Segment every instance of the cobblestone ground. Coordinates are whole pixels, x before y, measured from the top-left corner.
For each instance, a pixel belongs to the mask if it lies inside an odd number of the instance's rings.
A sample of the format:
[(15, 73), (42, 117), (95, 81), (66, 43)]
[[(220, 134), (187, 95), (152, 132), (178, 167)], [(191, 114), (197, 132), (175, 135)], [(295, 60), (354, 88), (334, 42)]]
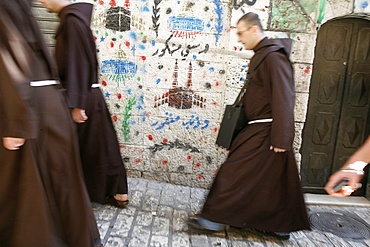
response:
[[(242, 230), (229, 227), (222, 233), (212, 234), (198, 234), (188, 229), (186, 222), (189, 216), (199, 212), (204, 201), (207, 190), (163, 183), (143, 179), (129, 178), (129, 190), (130, 204), (123, 209), (93, 203), (93, 207), (103, 242), (104, 247), (209, 247), (284, 246), (316, 247), (327, 246), (353, 246), (357, 247), (370, 246), (370, 239), (352, 240), (319, 230), (294, 232), (288, 241), (280, 241), (273, 238), (261, 235), (251, 230)], [(357, 215), (370, 225), (370, 209), (365, 207), (343, 207), (308, 205), (309, 211), (314, 212), (346, 212)]]

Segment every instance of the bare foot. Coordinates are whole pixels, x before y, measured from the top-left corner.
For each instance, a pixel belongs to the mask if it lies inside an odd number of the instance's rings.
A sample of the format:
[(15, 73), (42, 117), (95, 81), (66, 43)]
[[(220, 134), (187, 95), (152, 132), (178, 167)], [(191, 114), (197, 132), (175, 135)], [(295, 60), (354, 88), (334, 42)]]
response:
[(128, 199), (128, 194), (117, 194), (113, 197), (117, 200), (120, 201), (127, 201)]

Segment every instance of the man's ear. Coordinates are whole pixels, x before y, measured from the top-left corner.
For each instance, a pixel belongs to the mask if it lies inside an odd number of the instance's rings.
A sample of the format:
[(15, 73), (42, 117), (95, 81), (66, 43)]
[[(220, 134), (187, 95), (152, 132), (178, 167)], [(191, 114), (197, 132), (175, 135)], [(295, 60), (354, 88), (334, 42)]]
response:
[(260, 32), (259, 27), (257, 25), (253, 25), (252, 27), (251, 25), (250, 32), (254, 34), (255, 34), (259, 32)]

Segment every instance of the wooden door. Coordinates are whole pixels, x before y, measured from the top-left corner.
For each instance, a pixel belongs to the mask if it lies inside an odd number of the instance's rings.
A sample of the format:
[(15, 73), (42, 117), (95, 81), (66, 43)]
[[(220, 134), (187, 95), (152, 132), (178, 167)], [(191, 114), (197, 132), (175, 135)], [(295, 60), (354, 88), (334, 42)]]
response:
[[(326, 23), (320, 29), (318, 33), (313, 66), (313, 73), (311, 82), (307, 116), (303, 132), (303, 139), (301, 149), (302, 158), (301, 163), (301, 175), (304, 191), (312, 193), (324, 193), (324, 187), (330, 175), (341, 167), (349, 156), (364, 142), (370, 131), (370, 116), (369, 111), (370, 99), (370, 21), (365, 19), (347, 18)], [(356, 195), (364, 194), (366, 179), (363, 180), (363, 189), (358, 191)]]

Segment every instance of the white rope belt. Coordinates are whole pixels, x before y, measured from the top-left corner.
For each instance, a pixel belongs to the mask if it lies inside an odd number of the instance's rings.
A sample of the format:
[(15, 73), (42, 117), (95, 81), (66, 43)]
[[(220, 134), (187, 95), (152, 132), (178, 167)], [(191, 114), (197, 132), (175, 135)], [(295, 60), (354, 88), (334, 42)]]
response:
[(96, 83), (95, 83), (91, 85), (91, 88), (99, 88), (100, 86), (100, 84)]
[(54, 85), (58, 84), (60, 83), (55, 80), (42, 80), (40, 81), (32, 81), (30, 82), (30, 86), (35, 87), (43, 86)]
[(274, 120), (270, 118), (271, 119), (260, 119), (249, 121), (248, 124), (261, 123), (271, 122)]

